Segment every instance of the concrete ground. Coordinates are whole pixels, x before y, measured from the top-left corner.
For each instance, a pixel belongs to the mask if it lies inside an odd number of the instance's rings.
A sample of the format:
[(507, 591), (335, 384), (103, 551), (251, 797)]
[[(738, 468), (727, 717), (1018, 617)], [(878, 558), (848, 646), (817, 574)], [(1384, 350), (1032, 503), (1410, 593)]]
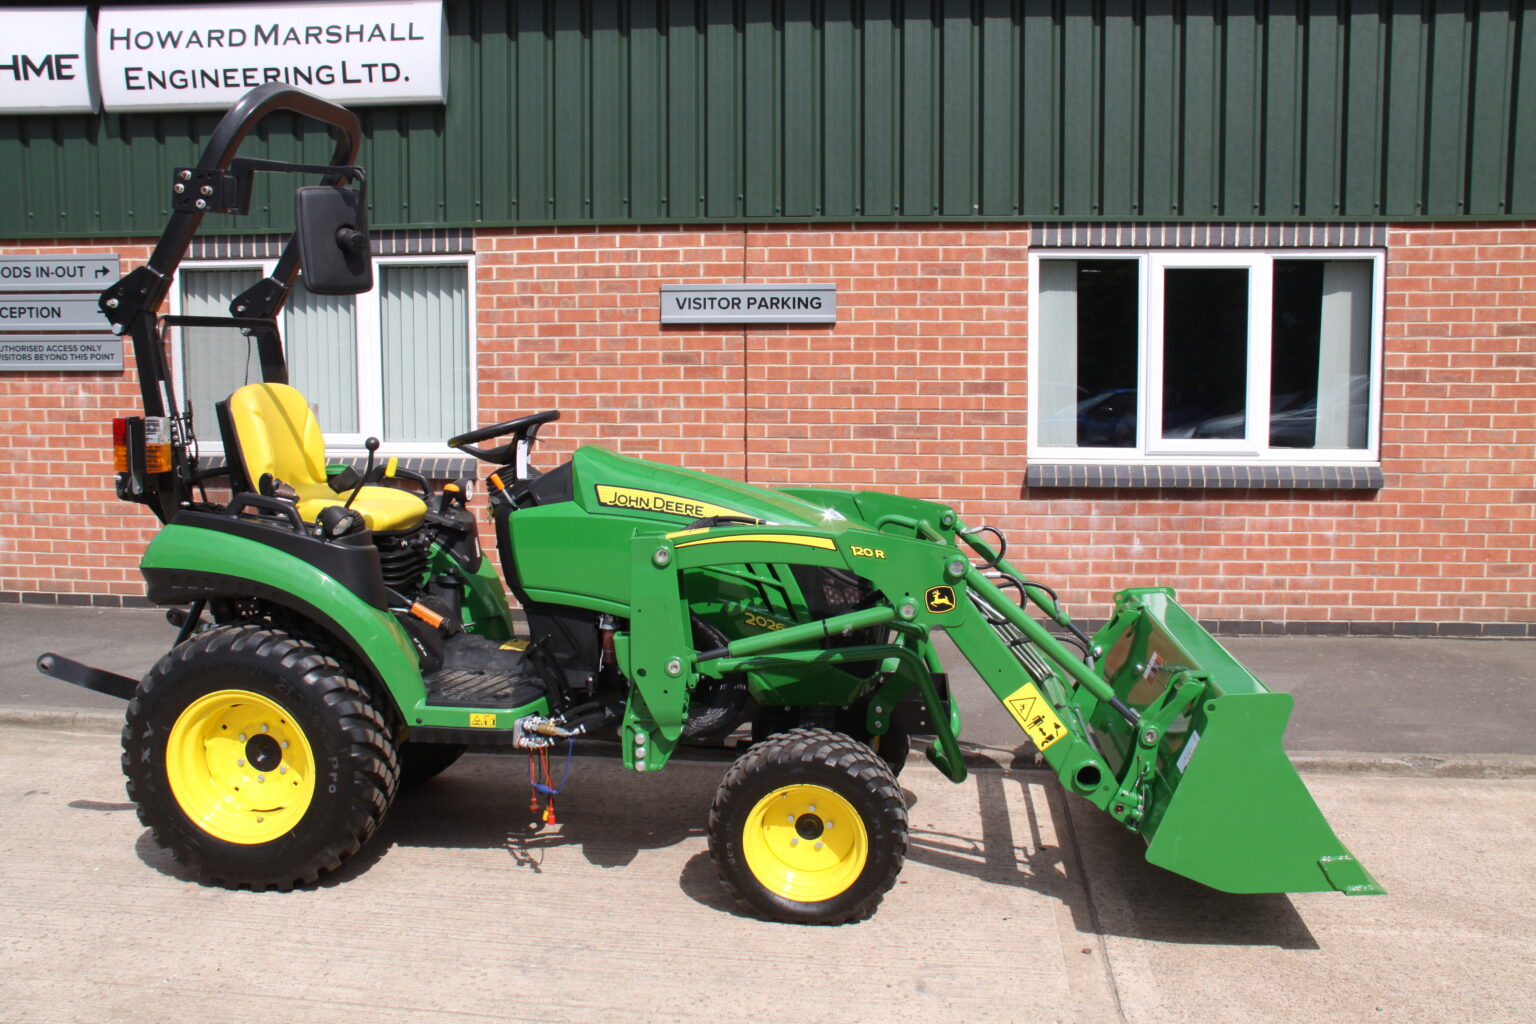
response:
[(172, 637), (158, 613), (0, 606), (0, 799), (11, 812), (0, 836), (0, 1021), (289, 1020), (695, 1021), (700, 1020), (1200, 1022), (1516, 1022), (1536, 1020), (1527, 992), (1536, 921), (1536, 761), (1529, 733), (1536, 680), (1530, 641), (1232, 639), (1227, 645), (1274, 687), (1298, 694), (1288, 743), (1332, 827), (1389, 892), (1384, 898), (1313, 894), (1238, 897), (1218, 893), (1146, 865), (1140, 842), (1028, 764), (1016, 735), (995, 729), (998, 714), (956, 680), (979, 770), (954, 787), (917, 757), (901, 778), (911, 810), (911, 850), (900, 880), (871, 921), (834, 929), (768, 924), (738, 913), (715, 878), (702, 829), (722, 764), (680, 761), (658, 776), (627, 775), (606, 757), (578, 756), (555, 828), (531, 826), (522, 758), (472, 754), (435, 781), (401, 795), (380, 833), (354, 862), (313, 890), (285, 894), (233, 892), (197, 884), (154, 843), (124, 798), (115, 732), (123, 704), (37, 675), (31, 661), (45, 648), (137, 677)]

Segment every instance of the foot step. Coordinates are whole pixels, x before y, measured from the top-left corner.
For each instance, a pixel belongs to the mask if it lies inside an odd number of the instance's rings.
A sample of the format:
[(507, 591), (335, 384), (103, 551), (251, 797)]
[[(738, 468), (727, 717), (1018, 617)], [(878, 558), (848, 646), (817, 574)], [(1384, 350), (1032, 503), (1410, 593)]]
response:
[(545, 688), (541, 682), (526, 675), (502, 672), (447, 669), (426, 677), (427, 703), (432, 706), (469, 707), (510, 710), (522, 707), (537, 700), (545, 694)]

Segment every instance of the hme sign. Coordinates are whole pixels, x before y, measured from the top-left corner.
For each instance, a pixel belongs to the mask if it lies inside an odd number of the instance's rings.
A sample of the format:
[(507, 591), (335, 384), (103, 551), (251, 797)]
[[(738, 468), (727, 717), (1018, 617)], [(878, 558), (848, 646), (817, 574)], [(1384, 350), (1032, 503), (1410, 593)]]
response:
[(225, 109), (254, 87), (271, 82), (286, 83), (348, 105), (443, 103), (446, 99), (446, 24), (442, 0), (381, 0), (345, 3), (324, 1), (301, 3), (238, 3), (100, 7), (94, 34), (86, 8), (0, 7), (0, 114), (41, 114), (136, 111)]
[(71, 113), (92, 113), (99, 107), (93, 71), (94, 51), (86, 8), (10, 8), (0, 11), (0, 114)]

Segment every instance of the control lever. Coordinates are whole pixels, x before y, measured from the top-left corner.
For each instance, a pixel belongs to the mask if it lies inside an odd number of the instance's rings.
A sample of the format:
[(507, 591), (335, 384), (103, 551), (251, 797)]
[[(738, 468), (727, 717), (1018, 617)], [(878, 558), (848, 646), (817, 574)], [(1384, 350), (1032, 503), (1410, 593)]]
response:
[(368, 453), (366, 465), (363, 477), (363, 483), (354, 488), (343, 507), (350, 509), (363, 486), (370, 479), (374, 465), (375, 454), (380, 446), (379, 438), (370, 436), (365, 441), (365, 447)]

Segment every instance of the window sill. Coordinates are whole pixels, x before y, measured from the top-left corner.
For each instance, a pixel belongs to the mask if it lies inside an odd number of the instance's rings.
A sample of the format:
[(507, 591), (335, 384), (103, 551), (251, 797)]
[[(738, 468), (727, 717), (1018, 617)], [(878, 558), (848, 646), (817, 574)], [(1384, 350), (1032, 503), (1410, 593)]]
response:
[(1259, 464), (1239, 465), (1173, 465), (1147, 462), (1114, 464), (1092, 463), (1065, 463), (1031, 464), (1026, 469), (1025, 486), (1044, 488), (1122, 488), (1378, 490), (1384, 487), (1384, 477), (1380, 465), (1372, 464), (1332, 466)]

